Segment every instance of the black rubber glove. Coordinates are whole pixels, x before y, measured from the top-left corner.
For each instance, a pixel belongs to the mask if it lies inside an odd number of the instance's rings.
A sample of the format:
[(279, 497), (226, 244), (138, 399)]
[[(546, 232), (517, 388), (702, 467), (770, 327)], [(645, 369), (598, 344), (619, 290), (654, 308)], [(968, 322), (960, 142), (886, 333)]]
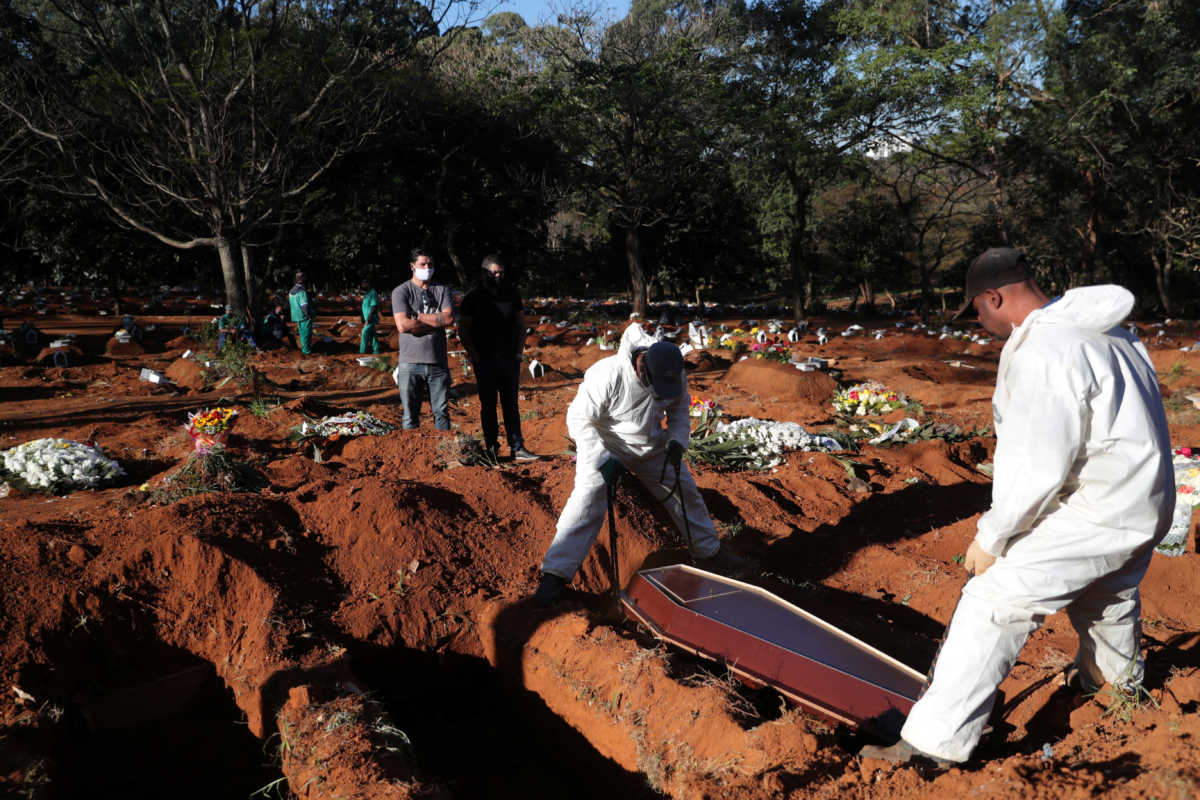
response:
[(619, 461), (613, 458), (609, 458), (599, 467), (599, 471), (603, 478), (607, 486), (611, 489), (615, 487), (622, 471), (623, 467)]
[(666, 463), (671, 466), (676, 473), (680, 472), (682, 459), (685, 452), (684, 446), (675, 440), (669, 440), (666, 451)]

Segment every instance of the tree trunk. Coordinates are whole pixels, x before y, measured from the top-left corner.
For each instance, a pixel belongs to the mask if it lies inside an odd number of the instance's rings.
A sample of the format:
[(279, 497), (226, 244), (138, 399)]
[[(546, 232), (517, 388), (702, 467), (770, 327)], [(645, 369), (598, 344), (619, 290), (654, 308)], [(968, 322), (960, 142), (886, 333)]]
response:
[(246, 304), (242, 282), (243, 278), (241, 266), (241, 252), (229, 239), (223, 236), (218, 236), (216, 245), (221, 267), (226, 296), (226, 304), (230, 306), (234, 312), (244, 314), (246, 310)]
[(791, 213), (791, 231), (788, 244), (788, 257), (792, 287), (793, 317), (797, 324), (802, 321), (808, 310), (808, 304), (811, 297), (812, 277), (806, 266), (805, 255), (805, 242), (807, 222), (807, 211), (808, 193), (800, 190), (793, 186), (794, 197)]
[(254, 277), (254, 252), (242, 242), (240, 246), (246, 303), (247, 320), (253, 320), (256, 316), (255, 308), (258, 300)]
[(444, 230), (443, 243), (460, 285), (464, 290), (469, 287), (470, 279), (459, 256), (457, 244), (457, 231), (461, 224), (456, 214), (448, 203), (446, 195), (451, 174), (450, 165), (461, 146), (456, 146), (443, 156), (440, 162), (440, 170), (434, 193), (436, 208)]
[(640, 253), (640, 236), (639, 227), (634, 223), (625, 228), (625, 253), (631, 280), (633, 311), (645, 318), (648, 312), (647, 285)]
[(1165, 316), (1170, 317), (1172, 313), (1172, 306), (1170, 294), (1170, 267), (1172, 255), (1169, 249), (1161, 258), (1156, 250), (1151, 252), (1151, 257), (1154, 269), (1157, 290), (1162, 308)]
[(868, 310), (873, 310), (875, 306), (875, 300), (873, 287), (869, 280), (863, 280), (860, 284), (863, 304)]
[(930, 272), (928, 264), (923, 255), (920, 255), (918, 265), (920, 280), (920, 294), (921, 298), (920, 307), (920, 318), (922, 322), (928, 322), (930, 311), (930, 299), (932, 291)]

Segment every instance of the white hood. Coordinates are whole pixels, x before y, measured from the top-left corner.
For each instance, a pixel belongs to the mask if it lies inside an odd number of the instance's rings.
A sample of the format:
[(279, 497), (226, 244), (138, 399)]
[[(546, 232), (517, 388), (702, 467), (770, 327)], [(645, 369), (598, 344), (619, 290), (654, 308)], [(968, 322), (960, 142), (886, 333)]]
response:
[[(685, 377), (684, 390), (676, 399), (664, 400), (657, 398), (650, 387), (641, 382), (633, 368), (632, 357), (635, 350), (653, 345), (656, 340), (644, 332), (639, 324), (633, 322), (623, 333), (617, 354), (601, 360), (588, 369), (577, 394), (567, 410), (568, 433), (576, 442), (578, 463), (597, 467), (611, 456), (644, 457), (664, 447), (668, 438), (678, 441), (686, 448), (690, 437), (689, 398)], [(663, 428), (664, 415), (667, 421), (667, 429)]]
[(977, 540), (987, 552), (1001, 556), (1017, 544), (1032, 548), (1040, 538), (1028, 535), (1046, 528), (1046, 541), (1059, 548), (1080, 548), (1091, 555), (1120, 562), (1134, 549), (1161, 538), (1169, 524), (1174, 498), (1169, 436), (1156, 375), (1145, 348), (1129, 332), (1117, 326), (1132, 309), (1133, 297), (1126, 289), (1110, 285), (1078, 288), (1031, 314), (1013, 332), (1002, 352), (993, 402), (997, 442), (992, 508), (979, 520)]

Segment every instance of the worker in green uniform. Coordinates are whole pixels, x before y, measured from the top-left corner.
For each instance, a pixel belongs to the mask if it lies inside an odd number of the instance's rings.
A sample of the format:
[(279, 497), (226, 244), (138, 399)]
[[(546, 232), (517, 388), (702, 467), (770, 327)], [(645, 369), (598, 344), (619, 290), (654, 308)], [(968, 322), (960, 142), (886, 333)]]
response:
[(363, 325), (361, 334), (360, 353), (364, 354), (369, 352), (376, 354), (381, 353), (381, 346), (375, 329), (379, 319), (379, 298), (376, 289), (371, 286), (369, 280), (364, 279), (361, 285), (363, 296), (361, 311)]
[(305, 275), (303, 271), (296, 271), (295, 276), (295, 284), (289, 292), (289, 297), (291, 320), (298, 324), (298, 332), (301, 350), (303, 354), (311, 354), (312, 332), (313, 322), (315, 315), (305, 284)]

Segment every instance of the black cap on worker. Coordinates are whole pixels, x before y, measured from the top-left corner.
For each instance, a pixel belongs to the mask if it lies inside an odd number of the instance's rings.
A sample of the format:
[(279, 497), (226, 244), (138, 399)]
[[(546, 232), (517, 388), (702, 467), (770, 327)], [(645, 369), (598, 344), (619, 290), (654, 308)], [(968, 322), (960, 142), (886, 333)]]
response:
[(672, 399), (679, 396), (683, 390), (684, 359), (678, 347), (668, 342), (655, 342), (644, 353), (645, 365), (655, 396), (666, 399)]
[(1007, 247), (994, 247), (988, 249), (974, 260), (967, 271), (965, 290), (965, 302), (952, 318), (958, 318), (971, 308), (974, 298), (988, 289), (994, 289), (1021, 282), (1034, 276), (1025, 256), (1021, 251)]

